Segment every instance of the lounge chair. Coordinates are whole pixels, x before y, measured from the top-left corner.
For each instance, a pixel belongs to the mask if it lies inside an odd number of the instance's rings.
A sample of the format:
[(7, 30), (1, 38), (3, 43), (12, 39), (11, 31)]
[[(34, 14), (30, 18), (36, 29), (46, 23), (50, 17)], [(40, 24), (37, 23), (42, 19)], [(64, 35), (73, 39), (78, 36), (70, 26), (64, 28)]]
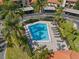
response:
[(6, 41), (1, 38), (0, 39), (0, 44), (5, 42)]
[(62, 36), (58, 35), (54, 34), (55, 37), (60, 37)]
[(62, 44), (64, 45), (61, 45), (62, 49), (63, 48), (67, 45)]
[(59, 34), (61, 33), (58, 32), (54, 33), (54, 35), (61, 35)]
[(57, 42), (63, 42), (63, 40), (57, 40)]
[(62, 44), (58, 43), (57, 44), (58, 47), (57, 50), (61, 50), (62, 48), (61, 49), (61, 45)]

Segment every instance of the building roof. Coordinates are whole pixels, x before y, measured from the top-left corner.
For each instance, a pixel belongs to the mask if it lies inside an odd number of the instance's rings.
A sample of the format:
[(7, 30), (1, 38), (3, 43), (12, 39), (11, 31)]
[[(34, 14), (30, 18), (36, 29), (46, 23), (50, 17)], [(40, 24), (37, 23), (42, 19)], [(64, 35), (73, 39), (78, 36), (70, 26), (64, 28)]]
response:
[(49, 3), (54, 3), (59, 4), (59, 1), (57, 0), (48, 0)]
[(79, 0), (66, 0), (69, 2), (77, 2)]
[(46, 6), (45, 8), (44, 6), (44, 10), (55, 10), (55, 7), (50, 6)]
[(35, 3), (37, 1), (35, 0), (31, 0), (31, 3)]
[(0, 0), (0, 4), (3, 3), (3, 0)]
[(58, 51), (53, 54), (50, 54), (52, 55), (47, 58), (48, 59), (79, 59), (79, 53), (78, 53), (74, 51), (70, 51), (72, 50), (68, 51)]
[[(58, 0), (48, 0), (49, 3), (54, 3), (59, 4)], [(36, 0), (32, 0), (31, 3), (37, 2), (36, 1)]]
[(67, 12), (75, 14), (78, 14), (79, 16), (79, 10), (67, 8), (65, 8), (64, 11)]
[(19, 8), (22, 9), (23, 11), (27, 11), (34, 10), (33, 7), (25, 7), (23, 8)]

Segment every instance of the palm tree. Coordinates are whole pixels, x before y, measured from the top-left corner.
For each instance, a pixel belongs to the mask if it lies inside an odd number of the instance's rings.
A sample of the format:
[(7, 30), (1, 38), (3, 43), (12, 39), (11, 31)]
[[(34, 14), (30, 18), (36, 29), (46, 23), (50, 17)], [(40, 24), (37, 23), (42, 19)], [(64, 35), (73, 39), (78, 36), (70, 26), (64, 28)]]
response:
[(77, 0), (77, 2), (75, 4), (74, 9), (75, 9), (79, 10), (79, 0)]
[(58, 7), (56, 8), (55, 19), (55, 20), (59, 21), (60, 18), (62, 18), (63, 9), (65, 9), (61, 6), (63, 1), (64, 0), (58, 0), (60, 3)]
[[(0, 10), (0, 15), (3, 16), (4, 20), (5, 19), (8, 17), (14, 18), (16, 15), (21, 16), (22, 16), (23, 11), (20, 9), (19, 8), (17, 4), (16, 3), (12, 3), (14, 2), (10, 0), (5, 1), (7, 0), (4, 0), (4, 2), (1, 6), (0, 4), (1, 12)], [(18, 18), (18, 17), (17, 16), (17, 18)]]
[(34, 56), (33, 54), (32, 59), (46, 59), (48, 55), (49, 52), (47, 48), (42, 46), (40, 47), (38, 47), (34, 52)]
[(57, 7), (56, 10), (55, 16), (55, 20), (59, 21), (60, 18), (62, 18), (63, 8), (64, 7)]
[(47, 0), (36, 0), (34, 7), (35, 8), (35, 12), (40, 12), (41, 13), (43, 9), (47, 4)]
[(4, 25), (3, 23), (4, 27), (3, 30), (2, 30), (5, 38), (11, 46), (13, 43), (17, 48), (17, 45), (21, 42), (19, 40), (22, 35), (21, 33), (23, 33), (21, 31), (19, 21), (20, 23), (20, 18), (22, 15), (22, 10), (19, 9), (17, 5), (17, 4), (14, 3), (10, 0), (6, 0), (8, 1), (4, 1), (4, 2), (1, 6), (0, 4), (1, 8), (0, 15), (2, 16), (3, 20)]

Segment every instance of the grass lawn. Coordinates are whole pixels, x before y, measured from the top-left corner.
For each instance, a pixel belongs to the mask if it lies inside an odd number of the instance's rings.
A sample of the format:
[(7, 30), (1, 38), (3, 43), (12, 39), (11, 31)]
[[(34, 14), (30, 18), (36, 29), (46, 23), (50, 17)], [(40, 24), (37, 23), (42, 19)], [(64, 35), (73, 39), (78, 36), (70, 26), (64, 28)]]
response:
[(9, 47), (8, 49), (7, 47), (6, 55), (6, 59), (31, 59), (31, 57), (27, 55), (27, 52), (23, 52), (20, 48), (13, 48)]
[(75, 48), (79, 53), (79, 35), (77, 40), (76, 38), (75, 42), (74, 40)]

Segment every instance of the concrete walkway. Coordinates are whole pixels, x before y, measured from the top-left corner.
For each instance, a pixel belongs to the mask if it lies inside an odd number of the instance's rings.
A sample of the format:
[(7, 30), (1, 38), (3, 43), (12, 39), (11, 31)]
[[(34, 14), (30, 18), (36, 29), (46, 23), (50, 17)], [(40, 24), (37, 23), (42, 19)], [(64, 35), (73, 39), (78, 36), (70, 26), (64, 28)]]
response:
[[(61, 39), (60, 34), (57, 35), (56, 33), (58, 32), (55, 32), (56, 30), (54, 30), (54, 28), (57, 28), (57, 25), (52, 24), (53, 22), (51, 22), (49, 23), (49, 29), (50, 29), (51, 41), (50, 42), (51, 43), (51, 46), (53, 48), (53, 51), (57, 51), (57, 50), (68, 50), (68, 48), (66, 42), (63, 39)], [(55, 35), (56, 34), (56, 35)], [(59, 35), (59, 36), (58, 35)], [(57, 37), (58, 36), (58, 37)]]

